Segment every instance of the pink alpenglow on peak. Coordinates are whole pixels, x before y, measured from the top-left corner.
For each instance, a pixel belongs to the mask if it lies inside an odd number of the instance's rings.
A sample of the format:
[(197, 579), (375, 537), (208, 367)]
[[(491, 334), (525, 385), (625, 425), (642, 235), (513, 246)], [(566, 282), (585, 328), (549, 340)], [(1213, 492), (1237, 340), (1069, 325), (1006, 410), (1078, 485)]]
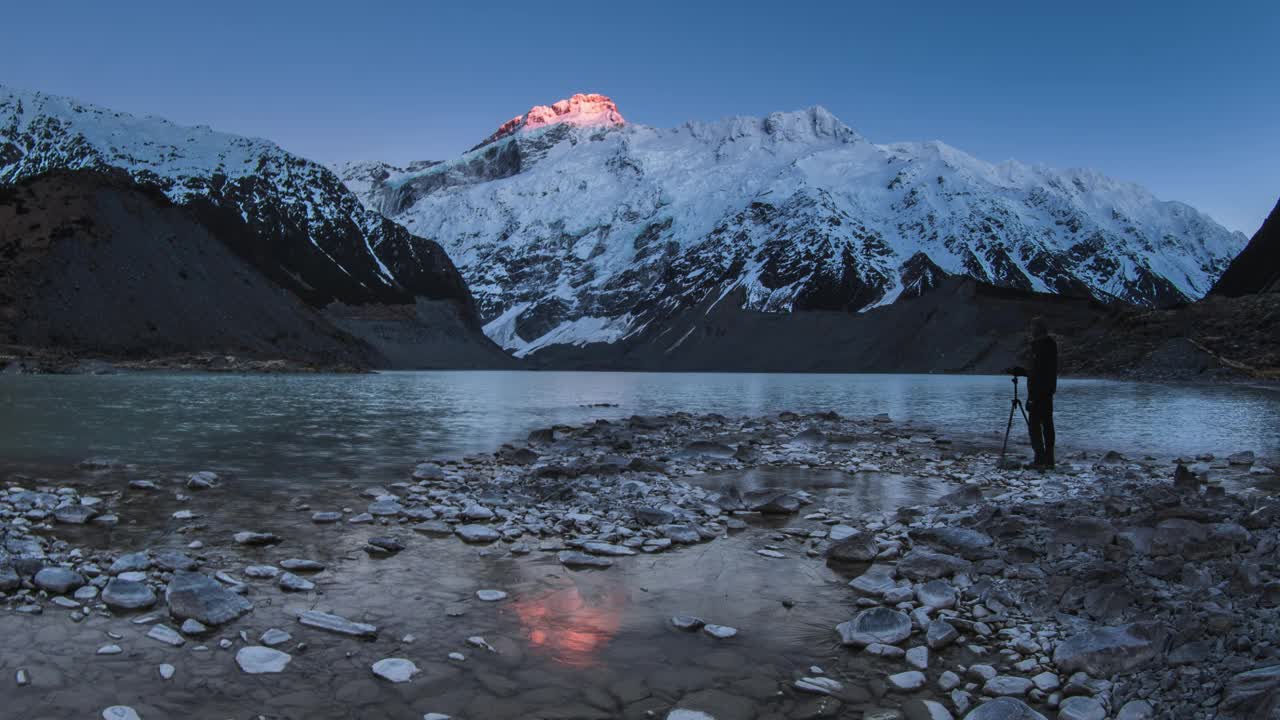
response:
[(549, 106), (535, 106), (523, 115), (519, 115), (504, 123), (490, 136), (476, 147), (483, 146), (521, 131), (562, 123), (583, 127), (610, 127), (623, 126), (625, 122), (612, 99), (604, 95), (592, 93), (588, 94), (576, 94), (567, 99), (563, 99)]

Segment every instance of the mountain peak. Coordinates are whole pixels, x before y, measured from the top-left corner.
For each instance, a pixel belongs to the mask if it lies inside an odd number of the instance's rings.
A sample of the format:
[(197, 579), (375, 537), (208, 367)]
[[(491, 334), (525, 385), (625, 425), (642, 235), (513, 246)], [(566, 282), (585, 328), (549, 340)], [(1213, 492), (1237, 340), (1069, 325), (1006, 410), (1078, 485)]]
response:
[(625, 121), (613, 100), (605, 95), (593, 93), (580, 93), (558, 101), (549, 106), (541, 105), (532, 107), (524, 114), (515, 116), (503, 124), (477, 147), (483, 146), (522, 131), (560, 123), (583, 127), (613, 127), (625, 125)]

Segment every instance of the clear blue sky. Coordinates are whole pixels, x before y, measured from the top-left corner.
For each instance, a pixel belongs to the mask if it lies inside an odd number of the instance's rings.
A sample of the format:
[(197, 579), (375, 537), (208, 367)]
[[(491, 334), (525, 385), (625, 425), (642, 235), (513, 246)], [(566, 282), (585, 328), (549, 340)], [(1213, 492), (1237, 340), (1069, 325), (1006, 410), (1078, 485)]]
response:
[(1215, 2), (917, 2), (913, 3), (636, 1), (418, 2), (112, 2), (9, 2), (0, 16), (0, 82), (269, 139), (319, 161), (442, 159), (470, 147), (514, 114), (580, 91), (609, 93), (629, 121), (668, 127), (681, 122), (823, 105), (875, 142), (939, 139), (992, 162), (1011, 158), (1060, 166), (1087, 166), (1146, 185), (1162, 198), (1189, 201), (1229, 227), (1253, 233), (1280, 192), (1280, 1), (1262, 0)]

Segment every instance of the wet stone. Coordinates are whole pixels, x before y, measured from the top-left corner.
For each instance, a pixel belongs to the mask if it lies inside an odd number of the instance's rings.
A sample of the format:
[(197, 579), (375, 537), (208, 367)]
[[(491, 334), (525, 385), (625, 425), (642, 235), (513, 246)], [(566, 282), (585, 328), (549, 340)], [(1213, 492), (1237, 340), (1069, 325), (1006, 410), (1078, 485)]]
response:
[(271, 628), (263, 632), (259, 639), (259, 643), (264, 646), (273, 647), (289, 642), (292, 638), (291, 634), (283, 630), (276, 628)]
[(680, 630), (693, 631), (699, 629), (706, 623), (699, 618), (691, 616), (672, 616), (671, 621), (672, 625)]
[(149, 556), (146, 552), (136, 552), (122, 555), (113, 562), (108, 571), (109, 575), (118, 575), (122, 573), (144, 571), (148, 569), (151, 564), (151, 560)]
[(175, 647), (183, 645), (185, 641), (175, 630), (165, 625), (155, 625), (147, 632), (147, 637)]
[(141, 720), (138, 714), (132, 707), (126, 706), (112, 706), (102, 710), (101, 717), (105, 720)]
[(413, 531), (428, 535), (439, 536), (445, 536), (454, 535), (454, 528), (446, 522), (438, 520), (433, 520), (416, 524), (411, 527)]
[(906, 614), (889, 608), (877, 607), (860, 612), (851, 620), (836, 626), (842, 643), (849, 646), (864, 646), (876, 643), (895, 645), (909, 637), (912, 629), (912, 622)]
[(243, 573), (246, 577), (257, 579), (274, 579), (280, 574), (280, 570), (274, 566), (264, 565), (255, 565), (246, 567)]
[(503, 600), (507, 598), (507, 593), (503, 591), (492, 589), (483, 589), (476, 592), (476, 595), (479, 600), (486, 602), (494, 602)]
[(996, 696), (1025, 696), (1033, 686), (1032, 681), (1022, 677), (1003, 675), (999, 675), (986, 681), (983, 687), (984, 694)]
[(378, 630), (376, 626), (369, 624), (354, 622), (340, 616), (316, 611), (306, 611), (298, 615), (299, 622), (308, 626), (336, 633), (359, 637), (366, 637), (373, 638), (377, 636)]
[(613, 566), (613, 561), (606, 557), (594, 556), (578, 551), (566, 550), (558, 553), (558, 559), (561, 564), (571, 568), (607, 568)]
[(167, 663), (158, 665), (158, 675), (164, 680), (169, 680), (176, 674), (176, 668), (172, 665)]
[(739, 630), (733, 627), (707, 623), (702, 628), (703, 632), (718, 639), (726, 639), (734, 637), (738, 634)]
[(414, 674), (420, 672), (416, 665), (411, 661), (403, 658), (387, 658), (375, 662), (372, 666), (372, 672), (377, 676), (394, 683), (408, 682)]
[(218, 477), (215, 473), (208, 471), (201, 471), (191, 475), (186, 483), (186, 487), (190, 489), (196, 490), (213, 489), (218, 483)]
[(919, 689), (924, 686), (927, 677), (921, 672), (912, 670), (891, 675), (887, 679), (889, 686), (893, 689), (899, 691), (911, 691)]
[(81, 525), (85, 524), (99, 514), (94, 508), (83, 505), (67, 505), (55, 509), (54, 514), (55, 519), (58, 523)]
[(341, 521), (343, 516), (342, 512), (332, 511), (314, 512), (311, 518), (313, 523), (320, 524), (326, 524), (335, 523)]
[(242, 671), (248, 674), (265, 674), (282, 672), (292, 659), (289, 654), (265, 646), (250, 646), (239, 649), (235, 657), (236, 662)]
[(248, 546), (261, 546), (273, 544), (281, 542), (281, 538), (271, 533), (243, 531), (233, 534), (233, 540), (238, 544)]
[(1105, 720), (1107, 715), (1105, 708), (1096, 700), (1090, 697), (1076, 696), (1065, 699), (1059, 707), (1058, 720)]
[(212, 578), (198, 573), (178, 571), (173, 576), (166, 590), (165, 597), (171, 614), (177, 618), (191, 618), (208, 625), (219, 625), (238, 618), (251, 610), (253, 606), (248, 600), (229, 590)]
[(280, 577), (278, 584), (281, 589), (290, 592), (299, 592), (310, 591), (316, 588), (314, 583), (290, 572), (285, 572)]
[(800, 691), (814, 694), (831, 695), (838, 693), (843, 689), (843, 684), (833, 678), (825, 677), (804, 677), (794, 682), (795, 688)]
[(45, 567), (35, 574), (33, 582), (36, 586), (51, 593), (62, 594), (76, 589), (84, 585), (85, 581), (81, 575), (70, 569), (59, 567)]
[(472, 524), (459, 525), (454, 532), (465, 542), (472, 543), (489, 543), (500, 539), (501, 535), (498, 531), (488, 526)]
[(195, 620), (186, 619), (180, 627), (180, 632), (185, 635), (193, 636), (206, 634), (209, 630), (207, 626)]
[(293, 558), (289, 558), (280, 562), (280, 567), (286, 570), (296, 572), (318, 572), (325, 570), (325, 565), (317, 561), (305, 559)]
[(1001, 697), (986, 702), (978, 706), (964, 716), (963, 720), (1048, 720), (1044, 716), (1027, 705), (1023, 701), (1010, 697)]

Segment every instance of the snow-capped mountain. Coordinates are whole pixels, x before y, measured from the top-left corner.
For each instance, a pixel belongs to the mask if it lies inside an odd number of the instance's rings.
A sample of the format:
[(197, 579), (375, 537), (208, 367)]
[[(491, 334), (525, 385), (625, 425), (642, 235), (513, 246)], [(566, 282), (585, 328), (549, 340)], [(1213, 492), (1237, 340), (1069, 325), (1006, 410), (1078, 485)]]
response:
[(1012, 162), (992, 165), (939, 142), (882, 144), (870, 142), (821, 107), (758, 118), (741, 117), (664, 129), (625, 123), (615, 104), (603, 95), (579, 95), (516, 117), (458, 159), (399, 167), (376, 162), (347, 165), (340, 174), (368, 207), (445, 246), (471, 287), (490, 337), (522, 356), (555, 344), (609, 343), (636, 336), (697, 305), (728, 297), (739, 298), (744, 309), (780, 312), (811, 309), (862, 311), (920, 293), (949, 275), (963, 275), (1010, 288), (1078, 294), (1155, 306), (1203, 296), (1246, 241), (1184, 203), (1159, 201), (1144, 189), (1085, 170), (1058, 170)]
[(470, 296), (452, 263), (436, 243), (413, 236), (402, 227), (363, 206), (333, 172), (323, 166), (288, 153), (269, 141), (216, 132), (206, 127), (185, 127), (159, 118), (134, 116), (62, 97), (0, 86), (0, 185), (13, 184), (52, 170), (124, 170), (138, 183), (160, 188), (175, 204), (235, 211), (260, 239), (237, 249), (259, 269), (316, 307), (335, 301), (351, 304), (370, 302), (410, 303), (419, 297), (457, 300), (470, 307)]

